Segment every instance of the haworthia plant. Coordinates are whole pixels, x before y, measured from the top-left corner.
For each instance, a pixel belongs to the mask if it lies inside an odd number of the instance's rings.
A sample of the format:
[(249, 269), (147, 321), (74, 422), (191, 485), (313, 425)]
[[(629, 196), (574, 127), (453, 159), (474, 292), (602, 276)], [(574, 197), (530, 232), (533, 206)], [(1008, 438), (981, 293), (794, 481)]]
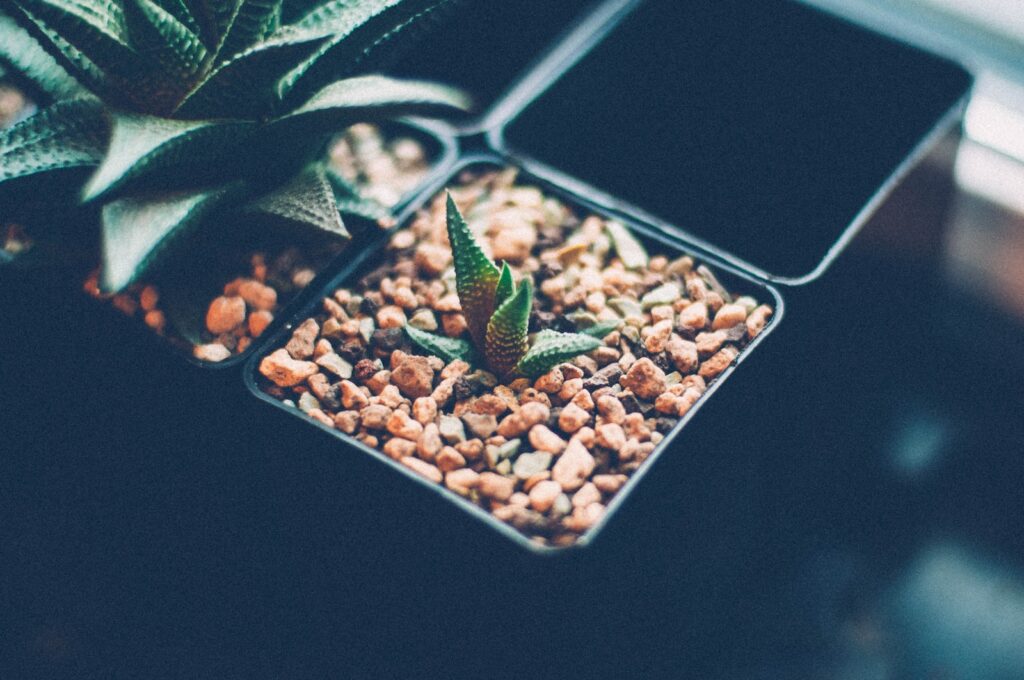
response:
[(35, 115), (0, 133), (0, 188), (30, 196), (38, 181), (65, 169), (95, 169), (81, 188), (81, 200), (102, 203), (104, 244), (102, 287), (114, 291), (138, 279), (179, 231), (229, 210), (256, 211), (290, 225), (317, 228), (342, 239), (348, 236), (337, 211), (382, 217), (380, 207), (368, 202), (326, 172), (318, 157), (330, 135), (353, 123), (407, 115), (437, 115), (469, 107), (464, 94), (442, 85), (365, 74), (421, 27), (453, 0), (58, 0), (8, 0), (0, 10), (0, 66), (17, 73), (51, 102)]
[(618, 323), (600, 323), (589, 333), (564, 333), (548, 330), (537, 333), (531, 346), (528, 334), (529, 320), (533, 304), (533, 282), (527, 277), (516, 286), (511, 270), (505, 262), (500, 269), (486, 255), (471, 233), (450, 194), (447, 198), (447, 231), (452, 248), (456, 277), (456, 287), (472, 343), (460, 338), (448, 338), (407, 326), (406, 330), (411, 340), (427, 352), (449, 361), (457, 359), (481, 362), (491, 371), (502, 378), (520, 375), (533, 378), (543, 374), (561, 363), (601, 347), (601, 338), (616, 329)]

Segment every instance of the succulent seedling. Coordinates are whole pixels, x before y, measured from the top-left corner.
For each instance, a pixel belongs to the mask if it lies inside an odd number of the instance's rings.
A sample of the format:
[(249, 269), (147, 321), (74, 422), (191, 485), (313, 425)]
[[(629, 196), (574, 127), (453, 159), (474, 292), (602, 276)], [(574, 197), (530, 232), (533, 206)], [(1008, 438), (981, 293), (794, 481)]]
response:
[(117, 291), (137, 279), (177, 234), (209, 217), (210, 211), (234, 208), (246, 214), (258, 213), (287, 224), (312, 227), (347, 239), (338, 209), (380, 217), (380, 208), (364, 201), (317, 158), (331, 135), (352, 123), (408, 115), (432, 115), (468, 107), (464, 95), (443, 85), (364, 74), (380, 66), (384, 57), (452, 0), (37, 0), (8, 0), (0, 11), (0, 64), (15, 70), (53, 103), (0, 135), (0, 187), (24, 198), (40, 191), (39, 180), (51, 180), (43, 191), (48, 197), (71, 184), (81, 200), (102, 204), (103, 267), (101, 287)]
[(469, 339), (443, 337), (406, 325), (408, 336), (423, 349), (448, 361), (459, 359), (483, 365), (500, 378), (521, 375), (533, 378), (545, 373), (557, 365), (601, 346), (601, 338), (613, 330), (619, 323), (599, 324), (582, 333), (568, 333), (546, 329), (535, 334), (531, 341), (528, 332), (530, 314), (533, 304), (533, 285), (531, 277), (524, 277), (517, 286), (507, 262), (499, 268), (482, 250), (449, 194), (447, 198), (447, 231), (453, 254), (457, 292), (467, 324)]

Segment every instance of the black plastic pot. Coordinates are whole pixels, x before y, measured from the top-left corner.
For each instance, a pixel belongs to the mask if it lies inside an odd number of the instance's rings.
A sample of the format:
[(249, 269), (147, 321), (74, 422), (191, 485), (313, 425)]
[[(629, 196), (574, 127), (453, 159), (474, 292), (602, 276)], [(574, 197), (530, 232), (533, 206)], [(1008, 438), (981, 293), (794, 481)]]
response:
[[(325, 456), (320, 464), (339, 464), (343, 460), (347, 469), (355, 456), (366, 456), (405, 477), (426, 492), (421, 496), (438, 495), (443, 503), (429, 503), (439, 507), (410, 512), (409, 508), (394, 511), (412, 515), (448, 513), (447, 505), (452, 503), (473, 518), (484, 523), (522, 547), (539, 553), (560, 552), (564, 549), (537, 545), (508, 525), (444, 487), (429, 482), (380, 452), (337, 430), (325, 426), (260, 390), (258, 374), (259, 362), (265, 355), (286, 343), (295, 323), (320, 311), (322, 297), (329, 297), (334, 289), (353, 283), (370, 268), (379, 265), (377, 258), (386, 245), (388, 235), (383, 235), (348, 262), (346, 267), (293, 317), (294, 323), (279, 328), (253, 357), (244, 374), (249, 389), (262, 403), (296, 416), (329, 437), (330, 444), (305, 443), (311, 438), (300, 432), (292, 440), (304, 442), (300, 447), (290, 446), (285, 458), (295, 455)], [(703, 398), (687, 413), (658, 446), (643, 467), (636, 472), (610, 503), (603, 519), (583, 535), (572, 547), (582, 547), (591, 542), (614, 517), (618, 509), (658, 458), (671, 448), (685, 426), (729, 376), (772, 331), (783, 317), (783, 300), (776, 289), (723, 262), (712, 253), (704, 252), (638, 222), (632, 220), (626, 224), (645, 244), (652, 255), (661, 254), (674, 258), (684, 254), (694, 254), (714, 270), (727, 290), (753, 295), (757, 300), (770, 303), (775, 311), (768, 325), (741, 353), (735, 362), (711, 385)], [(408, 206), (405, 219), (426, 203), (444, 186), (457, 184), (456, 177), (462, 170), (484, 167), (503, 168), (509, 163), (499, 155), (471, 154), (464, 157), (451, 171), (450, 176), (427, 188), (417, 202)], [(550, 180), (540, 180), (526, 172), (520, 174), (526, 183), (540, 186), (545, 192), (563, 199), (581, 214), (600, 213), (587, 199)], [(395, 475), (394, 483), (409, 483)], [(442, 525), (451, 526), (455, 520), (443, 520)], [(289, 434), (296, 427), (282, 427)], [(456, 532), (451, 540), (459, 540)]]
[[(349, 227), (355, 236), (350, 243), (323, 264), (314, 280), (281, 307), (270, 327), (244, 351), (219, 362), (208, 362), (197, 358), (179, 342), (157, 334), (137, 319), (127, 317), (106, 299), (98, 299), (80, 291), (87, 269), (77, 272), (75, 293), (83, 299), (82, 324), (97, 326), (95, 333), (98, 338), (119, 338), (137, 354), (132, 360), (133, 364), (158, 366), (172, 381), (182, 379), (181, 372), (196, 373), (199, 380), (210, 374), (221, 375), (220, 381), (235, 387), (237, 368), (272, 334), (315, 296), (326, 280), (332, 279), (337, 271), (345, 266), (354, 251), (362, 251), (366, 240), (373, 239), (379, 228), (365, 220), (349, 218)], [(280, 232), (269, 233), (241, 244), (229, 230), (225, 233), (211, 234), (204, 232), (189, 237), (189, 246), (199, 253), (189, 261), (190, 272), (182, 272), (172, 257), (163, 269), (163, 275), (170, 283), (167, 287), (172, 295), (175, 287), (191, 296), (205, 283), (211, 295), (216, 295), (219, 286), (230, 279), (241, 255), (256, 248), (272, 245), (279, 249), (300, 243), (292, 235)], [(456, 159), (456, 145), (453, 133), (445, 124), (434, 121), (408, 120), (382, 126), (386, 133), (411, 135), (423, 142), (432, 161), (430, 171), (422, 182), (429, 183), (447, 172)], [(417, 187), (403, 198), (392, 211), (398, 213), (421, 192)], [(307, 248), (316, 249), (321, 240), (315, 233), (304, 237)], [(161, 285), (161, 296), (168, 295)], [(160, 283), (158, 272), (155, 283)]]

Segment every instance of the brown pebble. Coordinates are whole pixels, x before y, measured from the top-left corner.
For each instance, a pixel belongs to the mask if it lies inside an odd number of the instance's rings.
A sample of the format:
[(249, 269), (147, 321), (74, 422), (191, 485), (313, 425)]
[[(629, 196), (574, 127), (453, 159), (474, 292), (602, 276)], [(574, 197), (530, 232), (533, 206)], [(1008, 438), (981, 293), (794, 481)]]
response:
[(638, 397), (642, 399), (653, 400), (666, 389), (665, 375), (663, 371), (647, 357), (636, 361), (629, 369), (627, 373), (620, 378), (620, 384), (631, 391)]
[(484, 496), (499, 501), (507, 501), (514, 491), (515, 483), (513, 479), (491, 472), (484, 472), (479, 475), (478, 491)]
[(399, 460), (407, 457), (411, 457), (414, 453), (417, 445), (411, 441), (399, 438), (393, 438), (384, 443), (383, 452), (392, 459)]
[(441, 470), (446, 472), (460, 468), (465, 466), (466, 462), (465, 457), (454, 448), (450, 446), (444, 446), (436, 456), (435, 463)]
[(580, 441), (574, 438), (569, 443), (563, 454), (558, 458), (552, 470), (552, 477), (554, 481), (559, 483), (564, 491), (573, 491), (580, 488), (593, 471), (595, 466), (595, 460)]
[(348, 434), (353, 434), (359, 426), (359, 414), (355, 411), (348, 410), (339, 412), (334, 415), (334, 424), (337, 429)]
[(621, 425), (625, 421), (626, 415), (626, 411), (620, 400), (616, 397), (610, 394), (606, 394), (597, 398), (596, 403), (598, 411), (607, 422), (613, 423)]
[(678, 326), (682, 329), (690, 331), (696, 331), (704, 329), (707, 325), (708, 321), (708, 309), (706, 304), (702, 302), (694, 302), (680, 311), (678, 321)]
[(530, 443), (536, 450), (556, 454), (561, 453), (565, 448), (568, 443), (543, 424), (537, 424), (530, 429), (528, 438)]
[(725, 331), (717, 331), (699, 333), (695, 339), (695, 343), (698, 353), (705, 356), (716, 353), (728, 339)]
[(381, 404), (369, 404), (360, 410), (360, 417), (363, 427), (372, 430), (384, 430), (392, 413), (392, 409)]
[(744, 322), (748, 316), (746, 310), (742, 305), (733, 303), (731, 304), (725, 304), (720, 307), (715, 315), (712, 328), (716, 330), (731, 328), (736, 325)]
[(498, 434), (507, 438), (514, 438), (524, 433), (530, 428), (539, 423), (546, 422), (550, 414), (550, 408), (538, 402), (529, 402), (522, 405), (518, 411), (505, 417), (498, 426)]
[(482, 439), (485, 439), (491, 436), (497, 428), (497, 421), (495, 416), (488, 414), (466, 413), (461, 417), (464, 423), (472, 434)]
[[(234, 296), (230, 297), (219, 296), (211, 302), (207, 312), (205, 322), (208, 331), (216, 335), (229, 332), (245, 321), (246, 309), (244, 300), (240, 297)], [(305, 357), (295, 357), (300, 359)]]
[(231, 351), (226, 348), (223, 344), (217, 343), (197, 345), (193, 348), (193, 355), (202, 361), (217, 362), (223, 361), (231, 356)]
[(441, 483), (443, 478), (441, 471), (433, 465), (427, 462), (411, 456), (401, 458), (401, 463), (418, 474), (432, 482), (437, 483)]
[(313, 354), (315, 341), (319, 333), (319, 326), (314, 319), (307, 319), (295, 329), (285, 348), (290, 355), (296, 359), (309, 359)]
[(395, 410), (390, 416), (386, 425), (388, 432), (397, 437), (410, 440), (415, 441), (424, 433), (423, 425), (410, 417), (405, 411), (399, 410)]
[(603, 493), (610, 494), (614, 494), (628, 481), (628, 477), (623, 474), (600, 474), (593, 476), (592, 481), (595, 487)]
[(767, 305), (761, 305), (753, 310), (747, 319), (746, 324), (748, 334), (751, 339), (755, 338), (764, 328), (768, 319), (772, 314), (772, 308)]
[(449, 471), (445, 474), (445, 484), (447, 488), (461, 495), (466, 495), (479, 484), (479, 474), (471, 469), (467, 468), (462, 468)]
[(301, 383), (317, 372), (319, 368), (315, 363), (311, 362), (293, 359), (285, 349), (279, 349), (262, 359), (259, 369), (260, 373), (280, 387), (292, 387)]
[(438, 411), (436, 402), (430, 397), (419, 397), (413, 402), (412, 409), (413, 417), (419, 422), (424, 425), (431, 423), (436, 419)]
[(723, 348), (710, 358), (701, 364), (699, 371), (699, 375), (707, 380), (717, 377), (731, 365), (738, 355), (738, 350), (734, 347), (730, 345)]
[(571, 500), (573, 507), (584, 507), (592, 503), (599, 503), (602, 499), (601, 492), (594, 483), (587, 482), (573, 495)]
[(591, 415), (574, 403), (570, 403), (560, 412), (558, 422), (559, 428), (568, 433), (574, 433), (590, 421)]
[(403, 328), (406, 324), (406, 316), (404, 311), (401, 307), (393, 305), (383, 306), (377, 313), (376, 316), (378, 327), (383, 329), (396, 328)]
[(597, 427), (595, 431), (595, 440), (598, 445), (611, 450), (617, 451), (625, 445), (626, 439), (625, 433), (621, 425), (614, 423), (606, 423)]
[(238, 285), (237, 294), (251, 307), (257, 310), (272, 310), (277, 304), (277, 293), (275, 289), (260, 282), (253, 280), (244, 280)]
[(393, 370), (391, 376), (391, 381), (406, 397), (415, 398), (429, 396), (433, 390), (434, 371), (426, 357), (411, 355), (406, 355)]
[(556, 481), (544, 480), (535, 484), (529, 492), (529, 501), (531, 507), (539, 512), (546, 512), (551, 508), (556, 498), (563, 492), (561, 487)]

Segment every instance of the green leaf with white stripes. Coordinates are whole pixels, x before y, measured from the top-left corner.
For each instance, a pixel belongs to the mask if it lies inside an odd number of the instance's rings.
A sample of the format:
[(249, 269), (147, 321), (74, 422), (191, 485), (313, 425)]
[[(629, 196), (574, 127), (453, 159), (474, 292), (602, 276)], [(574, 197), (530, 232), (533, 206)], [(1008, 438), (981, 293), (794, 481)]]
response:
[(202, 181), (212, 181), (238, 170), (232, 164), (253, 139), (255, 124), (245, 121), (185, 121), (135, 114), (119, 114), (114, 117), (110, 148), (102, 163), (83, 191), (83, 200), (88, 201), (107, 195), (130, 184), (147, 182), (153, 185), (157, 180), (165, 187), (197, 186)]
[(495, 308), (495, 295), (500, 276), (500, 271), (478, 245), (449, 193), (447, 197), (447, 231), (453, 255), (457, 292), (470, 334), (477, 347), (485, 347), (487, 325)]
[(41, 47), (38, 41), (31, 35), (12, 17), (0, 10), (0, 36), (4, 36), (0, 43), (0, 62), (7, 64), (17, 73), (25, 78), (45, 96), (55, 99), (65, 99), (82, 96), (88, 92), (80, 85), (54, 57)]
[(497, 376), (504, 376), (510, 373), (528, 350), (528, 342), (527, 338), (529, 317), (533, 299), (531, 278), (526, 278), (519, 285), (514, 294), (497, 307), (487, 326), (484, 351), (488, 366)]
[(46, 175), (54, 172), (95, 167), (102, 159), (108, 135), (108, 123), (102, 106), (98, 100), (90, 97), (57, 102), (9, 128), (0, 132), (0, 185)]
[(224, 37), (217, 51), (217, 60), (221, 62), (269, 36), (277, 26), (280, 16), (282, 0), (240, 0), (235, 9)]
[(318, 229), (347, 240), (352, 237), (343, 224), (336, 204), (333, 190), (322, 165), (317, 164), (308, 168), (283, 185), (249, 203), (245, 210), (261, 213), (297, 226)]
[(100, 284), (104, 291), (116, 293), (139, 278), (174, 240), (200, 222), (226, 193), (226, 189), (201, 193), (180, 192), (127, 197), (106, 204), (102, 211), (102, 233), (103, 263)]
[(515, 367), (515, 371), (531, 378), (535, 378), (546, 373), (559, 364), (570, 360), (577, 356), (593, 351), (601, 346), (600, 340), (589, 335), (574, 333), (565, 333), (552, 330), (544, 330), (537, 334), (532, 345)]
[(206, 48), (197, 34), (186, 24), (153, 0), (129, 0), (128, 18), (136, 46), (150, 58), (154, 59), (171, 78), (168, 83), (181, 97), (189, 88), (191, 83), (201, 71), (207, 56)]
[(471, 344), (465, 339), (442, 336), (418, 329), (407, 324), (405, 328), (407, 334), (413, 342), (430, 355), (437, 356), (447, 362), (462, 360), (473, 364), (474, 354)]

